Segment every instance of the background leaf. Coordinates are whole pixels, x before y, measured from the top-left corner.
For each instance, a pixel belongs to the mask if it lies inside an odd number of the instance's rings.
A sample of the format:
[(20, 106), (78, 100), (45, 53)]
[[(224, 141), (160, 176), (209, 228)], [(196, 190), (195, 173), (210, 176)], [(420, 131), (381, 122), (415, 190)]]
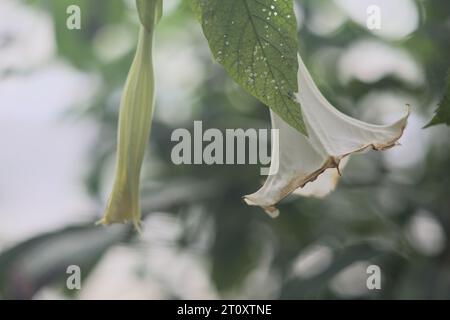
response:
[(83, 276), (87, 276), (108, 248), (119, 241), (127, 239), (130, 229), (126, 226), (118, 226), (110, 229), (94, 227), (93, 222), (70, 227), (36, 236), (5, 251), (0, 255), (0, 296), (7, 299), (30, 299), (40, 289), (49, 283), (59, 281), (64, 283), (67, 276), (66, 271), (68, 266), (76, 265), (82, 268)]
[(444, 95), (441, 101), (434, 117), (431, 121), (426, 127), (429, 127), (441, 124), (445, 124), (450, 125), (450, 72), (449, 75), (447, 79), (447, 84), (445, 90)]
[(212, 0), (191, 0), (191, 4), (197, 16), (200, 16), (203, 30), (215, 59), (223, 66), (233, 79), (249, 92), (269, 107), (288, 123), (302, 133), (306, 134), (306, 130), (303, 120), (299, 104), (293, 100), (293, 93), (298, 92), (297, 77), (298, 63), (297, 59), (298, 45), (296, 30), (296, 21), (294, 13), (292, 0), (282, 0), (278, 1), (266, 0), (232, 0), (228, 1)]

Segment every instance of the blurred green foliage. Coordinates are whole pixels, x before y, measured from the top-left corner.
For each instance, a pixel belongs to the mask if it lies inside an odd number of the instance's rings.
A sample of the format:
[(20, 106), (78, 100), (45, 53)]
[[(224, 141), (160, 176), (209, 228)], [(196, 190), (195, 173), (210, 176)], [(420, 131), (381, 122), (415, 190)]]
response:
[(450, 77), (448, 77), (447, 81), (447, 85), (443, 94), (444, 95), (441, 101), (440, 101), (438, 110), (437, 110), (435, 115), (431, 122), (426, 126), (429, 127), (440, 124), (445, 124), (450, 125)]
[[(277, 279), (274, 291), (267, 288), (270, 298), (342, 298), (330, 286), (330, 282), (340, 271), (360, 260), (379, 265), (383, 271), (383, 290), (369, 291), (361, 297), (377, 299), (432, 298), (450, 298), (450, 199), (450, 149), (447, 131), (441, 133), (442, 143), (430, 146), (423, 165), (394, 172), (388, 169), (378, 153), (370, 153), (352, 160), (336, 192), (323, 200), (304, 198), (289, 198), (280, 205), (281, 216), (273, 221), (258, 209), (246, 206), (240, 197), (257, 189), (261, 183), (258, 166), (174, 166), (170, 159), (171, 149), (170, 134), (177, 127), (193, 128), (192, 118), (173, 126), (156, 118), (153, 126), (143, 193), (144, 216), (149, 217), (155, 212), (168, 212), (179, 219), (185, 227), (175, 245), (180, 251), (195, 250), (201, 234), (208, 232), (213, 235), (209, 245), (201, 250), (201, 256), (210, 266), (212, 282), (222, 297), (238, 297), (249, 274), (265, 263)], [(132, 50), (119, 59), (106, 63), (95, 54), (93, 44), (100, 29), (110, 25), (137, 29), (137, 20), (133, 20), (134, 12), (120, 0), (36, 0), (27, 2), (49, 12), (53, 18), (59, 55), (76, 67), (100, 76), (102, 85), (93, 103), (82, 116), (96, 120), (101, 130), (96, 147), (92, 151), (91, 171), (86, 178), (86, 186), (91, 196), (101, 202), (104, 196), (100, 187), (108, 160), (114, 155), (118, 99), (116, 93), (123, 85), (133, 54)], [(84, 225), (72, 226), (33, 238), (11, 247), (0, 254), (0, 296), (4, 298), (30, 298), (44, 286), (65, 287), (65, 264), (79, 264), (85, 278), (107, 250), (116, 245), (140, 246), (140, 237), (127, 226), (119, 226), (108, 229), (92, 226), (102, 212), (98, 213)], [(421, 104), (413, 107), (423, 114), (431, 114), (436, 96), (442, 96), (450, 55), (449, 0), (418, 1), (422, 16), (419, 29), (412, 36), (391, 44), (407, 50), (424, 66), (427, 81), (423, 87), (413, 87), (397, 79), (386, 77), (370, 86), (355, 80), (346, 85), (339, 83), (336, 70), (328, 69), (317, 77), (318, 70), (312, 70), (327, 97), (348, 113), (354, 113), (355, 102), (373, 90), (393, 89), (413, 95)], [(268, 110), (236, 86), (226, 74), (205, 52), (206, 44), (187, 4), (183, 1), (161, 20), (157, 38), (166, 40), (175, 39), (188, 28), (196, 55), (207, 71), (195, 91), (195, 100), (185, 102), (193, 109), (193, 119), (202, 120), (205, 128), (266, 128), (270, 126)], [(445, 249), (437, 255), (430, 257), (418, 252), (411, 244), (405, 230), (413, 214), (419, 210), (431, 212), (446, 233)], [(301, 53), (308, 65), (320, 48), (344, 48), (357, 40), (377, 37), (350, 20), (332, 35), (318, 36), (305, 27), (299, 31)], [(299, 253), (313, 244), (324, 244), (333, 250), (333, 259), (326, 269), (311, 278), (303, 279), (292, 275), (292, 266)], [(65, 25), (65, 7), (78, 3), (83, 11), (83, 29), (79, 32), (67, 32)], [(304, 8), (306, 22), (317, 1), (297, 0)], [(267, 278), (257, 279), (261, 288), (265, 287)], [(201, 219), (192, 219), (200, 213)], [(167, 297), (177, 297), (174, 292)]]

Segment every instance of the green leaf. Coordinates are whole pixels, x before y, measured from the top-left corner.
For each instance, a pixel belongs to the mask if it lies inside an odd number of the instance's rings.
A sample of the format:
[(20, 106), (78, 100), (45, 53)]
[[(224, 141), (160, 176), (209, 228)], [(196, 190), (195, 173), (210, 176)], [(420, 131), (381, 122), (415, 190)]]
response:
[(306, 129), (303, 119), (300, 106), (293, 98), (293, 93), (298, 92), (297, 78), (298, 64), (297, 56), (298, 52), (298, 44), (296, 22), (292, 0), (190, 0), (191, 6), (201, 21), (203, 30), (215, 59), (222, 64), (231, 77), (245, 89), (269, 107), (284, 120), (301, 133), (306, 134)]
[(441, 101), (434, 117), (429, 124), (427, 124), (425, 128), (441, 124), (446, 124), (450, 126), (450, 71), (447, 80), (447, 84), (445, 90), (444, 95)]

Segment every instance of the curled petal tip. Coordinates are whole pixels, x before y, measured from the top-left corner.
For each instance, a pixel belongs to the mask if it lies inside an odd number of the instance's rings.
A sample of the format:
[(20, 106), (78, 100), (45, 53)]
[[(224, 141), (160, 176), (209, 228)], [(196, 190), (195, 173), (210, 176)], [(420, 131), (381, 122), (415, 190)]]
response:
[(278, 217), (280, 215), (280, 211), (275, 207), (267, 207), (265, 208), (264, 209), (264, 210), (270, 217), (274, 219)]
[(107, 224), (104, 218), (101, 219), (95, 222), (95, 225), (98, 226), (104, 225), (108, 225), (108, 222)]
[[(129, 220), (119, 221), (110, 221), (105, 217), (104, 217), (95, 223), (96, 226), (109, 226), (113, 224), (125, 224), (130, 222)], [(142, 222), (139, 220), (134, 220), (133, 218), (132, 223), (134, 228), (137, 233), (142, 234)]]
[(256, 199), (252, 198), (252, 195), (247, 195), (243, 197), (244, 202), (248, 205), (253, 206), (261, 206), (263, 209), (270, 217), (275, 219), (276, 218), (279, 216), (280, 212), (275, 206), (262, 206), (260, 203), (259, 199)]

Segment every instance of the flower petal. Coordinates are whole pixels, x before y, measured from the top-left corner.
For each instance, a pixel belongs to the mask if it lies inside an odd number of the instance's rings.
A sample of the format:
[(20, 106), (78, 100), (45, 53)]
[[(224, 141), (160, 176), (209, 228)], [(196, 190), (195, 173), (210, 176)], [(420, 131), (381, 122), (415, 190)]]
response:
[[(401, 137), (406, 126), (409, 110), (403, 118), (392, 124), (383, 126), (366, 123), (350, 117), (342, 113), (333, 107), (320, 92), (299, 55), (298, 86), (300, 92), (295, 96), (301, 105), (309, 135), (308, 137), (301, 134), (287, 124), (271, 111), (272, 127), (279, 130), (279, 142), (273, 141), (271, 172), (277, 172), (268, 178), (262, 188), (255, 193), (243, 197), (247, 204), (261, 206), (270, 216), (277, 216), (279, 212), (274, 205), (293, 192), (307, 196), (324, 196), (333, 190), (337, 183), (341, 170), (346, 163), (340, 161), (353, 153), (361, 152), (371, 148), (375, 150), (384, 150), (396, 145), (397, 140)], [(306, 188), (304, 187), (315, 180), (315, 182)]]
[(345, 157), (340, 161), (339, 166), (339, 170), (336, 170), (336, 168), (329, 168), (325, 170), (322, 174), (318, 176), (316, 180), (308, 183), (303, 187), (298, 188), (293, 192), (295, 195), (299, 195), (307, 197), (312, 197), (323, 198), (333, 191), (336, 187), (338, 183), (344, 168), (348, 162), (350, 157)]

